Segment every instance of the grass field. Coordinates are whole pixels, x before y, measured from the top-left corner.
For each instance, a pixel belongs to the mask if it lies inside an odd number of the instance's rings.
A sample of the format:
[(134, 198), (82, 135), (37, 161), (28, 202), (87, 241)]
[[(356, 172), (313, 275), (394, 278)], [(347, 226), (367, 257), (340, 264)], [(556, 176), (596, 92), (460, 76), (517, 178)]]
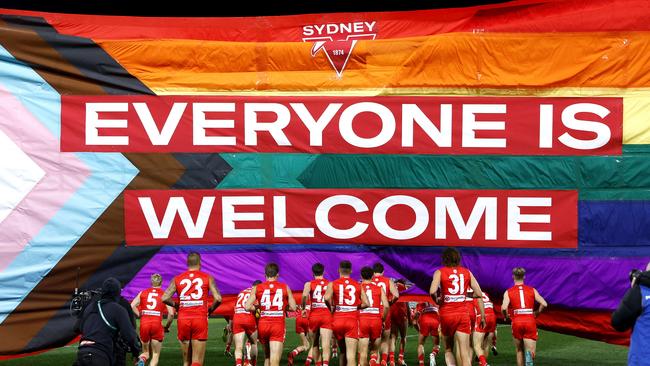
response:
[[(570, 366), (605, 365), (626, 365), (627, 348), (544, 331), (539, 332), (538, 352), (536, 365)], [(76, 344), (37, 355), (21, 359), (0, 362), (4, 366), (33, 366), (37, 365), (58, 366), (68, 366), (72, 364), (76, 351)], [(226, 366), (234, 365), (234, 359), (228, 357), (223, 354), (225, 346), (221, 339), (222, 330), (226, 322), (222, 319), (210, 319), (210, 337), (205, 365)], [(499, 356), (490, 356), (489, 362), (492, 366), (507, 365), (515, 365), (514, 350), (509, 326), (499, 326), (498, 348)], [(180, 347), (175, 337), (176, 330), (174, 326), (164, 342), (160, 366), (181, 366)], [(405, 360), (408, 366), (417, 366), (417, 355), (416, 351), (417, 339), (416, 330), (409, 328)], [(287, 319), (287, 340), (281, 365), (286, 365), (286, 354), (298, 344), (298, 338), (294, 332), (294, 319)], [(297, 357), (296, 365), (302, 365), (306, 355), (302, 354)], [(438, 364), (441, 365), (445, 363), (439, 355)]]

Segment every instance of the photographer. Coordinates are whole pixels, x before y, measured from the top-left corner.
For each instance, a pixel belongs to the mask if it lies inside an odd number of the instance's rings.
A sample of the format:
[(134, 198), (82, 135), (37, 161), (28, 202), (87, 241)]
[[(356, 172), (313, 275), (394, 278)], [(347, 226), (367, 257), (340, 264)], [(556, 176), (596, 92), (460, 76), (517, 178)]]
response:
[[(141, 345), (126, 309), (118, 303), (121, 290), (120, 282), (114, 278), (108, 278), (103, 283), (101, 297), (93, 297), (82, 312), (75, 328), (81, 335), (77, 357), (76, 366), (110, 366), (115, 364), (115, 342), (120, 336), (130, 348), (136, 358), (141, 351)], [(144, 356), (140, 354), (140, 360), (144, 360)]]
[(612, 315), (611, 325), (618, 331), (625, 331), (632, 328), (632, 333), (628, 357), (628, 365), (647, 365), (650, 358), (650, 262), (644, 272), (633, 270), (630, 274), (631, 288), (627, 291), (617, 309)]

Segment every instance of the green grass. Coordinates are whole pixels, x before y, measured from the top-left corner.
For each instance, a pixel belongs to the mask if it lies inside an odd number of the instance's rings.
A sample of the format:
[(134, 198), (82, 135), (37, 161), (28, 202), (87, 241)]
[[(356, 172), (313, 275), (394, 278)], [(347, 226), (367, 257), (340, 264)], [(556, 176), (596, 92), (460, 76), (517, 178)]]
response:
[[(536, 365), (570, 366), (603, 365), (626, 365), (627, 348), (540, 330)], [(36, 365), (59, 366), (70, 366), (75, 358), (76, 345), (52, 350), (42, 354), (14, 360), (0, 362), (4, 365), (11, 366), (32, 366)], [(222, 330), (226, 322), (222, 319), (210, 319), (210, 336), (205, 365), (228, 366), (234, 365), (234, 359), (226, 357), (223, 353), (225, 346), (221, 339)], [(492, 366), (507, 365), (515, 365), (514, 349), (509, 326), (499, 326), (499, 334), (498, 343), (499, 355), (490, 357), (489, 361)], [(176, 332), (175, 323), (173, 329), (168, 333), (164, 342), (160, 366), (181, 366), (180, 347), (175, 337)], [(408, 366), (417, 366), (417, 332), (409, 327), (405, 360)], [(287, 319), (287, 339), (282, 365), (286, 365), (286, 354), (298, 344), (298, 338), (294, 332), (294, 319)], [(301, 366), (306, 355), (302, 354), (297, 357), (296, 366)], [(438, 364), (445, 364), (439, 355)]]

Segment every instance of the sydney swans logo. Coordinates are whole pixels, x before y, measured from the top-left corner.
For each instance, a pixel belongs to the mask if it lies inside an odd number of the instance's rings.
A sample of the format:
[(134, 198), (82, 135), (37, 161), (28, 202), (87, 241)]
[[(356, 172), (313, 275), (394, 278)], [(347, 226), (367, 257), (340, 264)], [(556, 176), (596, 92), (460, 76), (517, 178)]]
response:
[(365, 21), (345, 23), (334, 23), (307, 25), (302, 27), (304, 42), (314, 42), (310, 53), (314, 58), (321, 49), (340, 78), (346, 66), (352, 52), (358, 40), (374, 40), (376, 36), (376, 21), (367, 22)]

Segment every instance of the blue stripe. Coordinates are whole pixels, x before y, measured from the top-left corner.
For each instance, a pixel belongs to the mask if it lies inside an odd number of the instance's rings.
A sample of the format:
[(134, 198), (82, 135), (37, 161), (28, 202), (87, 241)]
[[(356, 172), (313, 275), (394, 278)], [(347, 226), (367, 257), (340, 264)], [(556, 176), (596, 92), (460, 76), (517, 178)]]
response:
[[(79, 189), (31, 241), (26, 247), (0, 275), (0, 283), (3, 289), (0, 295), (0, 324), (6, 318), (79, 239), (105, 210), (119, 195), (139, 171), (119, 153), (76, 153), (75, 155), (91, 170), (91, 174)], [(0, 83), (21, 100), (27, 108), (58, 140), (60, 136), (60, 96), (52, 87), (27, 65), (15, 59), (4, 48), (0, 47)]]

